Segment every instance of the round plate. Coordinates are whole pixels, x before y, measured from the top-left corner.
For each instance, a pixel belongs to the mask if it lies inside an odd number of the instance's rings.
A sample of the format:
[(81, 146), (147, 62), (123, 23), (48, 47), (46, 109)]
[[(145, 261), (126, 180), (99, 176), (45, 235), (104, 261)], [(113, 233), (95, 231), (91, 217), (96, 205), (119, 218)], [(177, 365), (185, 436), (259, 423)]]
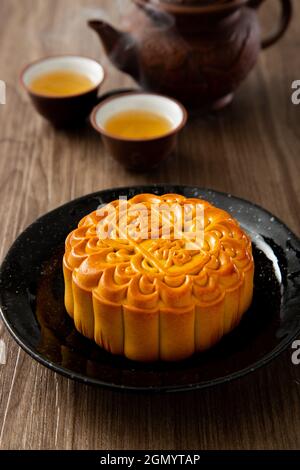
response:
[[(51, 369), (68, 377), (88, 383), (122, 389), (178, 391), (212, 386), (244, 375), (265, 364), (285, 349), (300, 332), (300, 243), (296, 236), (281, 222), (265, 210), (246, 201), (221, 193), (194, 187), (163, 185), (129, 187), (106, 190), (77, 199), (43, 216), (24, 231), (9, 250), (0, 270), (0, 301), (2, 317), (8, 329), (19, 345), (35, 359)], [(237, 328), (212, 349), (181, 362), (144, 364), (132, 362), (124, 358), (111, 355), (76, 332), (72, 321), (64, 309), (64, 285), (62, 273), (62, 259), (65, 239), (68, 233), (75, 228), (81, 218), (99, 206), (125, 195), (129, 198), (144, 192), (157, 194), (178, 193), (188, 197), (201, 197), (233, 214), (253, 239), (255, 264), (255, 287), (253, 303)]]

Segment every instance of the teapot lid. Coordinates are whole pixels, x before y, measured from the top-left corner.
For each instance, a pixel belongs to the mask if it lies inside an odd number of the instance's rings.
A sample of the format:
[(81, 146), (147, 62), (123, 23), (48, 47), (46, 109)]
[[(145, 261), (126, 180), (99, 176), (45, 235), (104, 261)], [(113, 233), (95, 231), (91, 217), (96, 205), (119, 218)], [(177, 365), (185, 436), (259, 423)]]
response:
[(133, 0), (133, 2), (140, 6), (144, 8), (148, 6), (160, 10), (164, 10), (168, 12), (176, 14), (197, 12), (216, 13), (216, 12), (233, 11), (249, 3), (250, 0)]
[(173, 5), (188, 5), (205, 6), (210, 5), (214, 3), (225, 3), (229, 1), (230, 0), (156, 0), (155, 4), (156, 3), (173, 3)]
[(157, 4), (170, 4), (180, 6), (210, 6), (214, 4), (223, 4), (228, 2), (232, 0), (150, 0), (150, 3)]

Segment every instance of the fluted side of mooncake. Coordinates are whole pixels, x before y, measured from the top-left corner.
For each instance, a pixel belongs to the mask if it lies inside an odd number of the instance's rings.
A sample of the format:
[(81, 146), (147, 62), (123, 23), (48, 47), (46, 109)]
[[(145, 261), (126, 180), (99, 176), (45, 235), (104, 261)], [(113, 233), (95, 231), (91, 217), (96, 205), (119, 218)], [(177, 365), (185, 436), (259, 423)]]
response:
[(241, 318), (252, 302), (254, 266), (251, 242), (235, 220), (226, 212), (202, 200), (189, 200), (177, 195), (156, 196), (152, 195), (140, 195), (130, 200), (128, 204), (160, 202), (170, 204), (175, 201), (184, 204), (188, 201), (201, 203), (204, 207), (204, 242), (200, 250), (186, 250), (184, 240), (153, 239), (134, 241), (130, 239), (98, 239), (97, 225), (103, 216), (96, 211), (85, 217), (67, 238), (63, 265), (65, 284), (65, 305), (68, 313), (73, 318), (78, 331), (111, 353), (123, 355), (132, 360), (145, 361), (165, 360), (172, 361), (184, 359), (199, 351), (208, 349), (239, 324)]

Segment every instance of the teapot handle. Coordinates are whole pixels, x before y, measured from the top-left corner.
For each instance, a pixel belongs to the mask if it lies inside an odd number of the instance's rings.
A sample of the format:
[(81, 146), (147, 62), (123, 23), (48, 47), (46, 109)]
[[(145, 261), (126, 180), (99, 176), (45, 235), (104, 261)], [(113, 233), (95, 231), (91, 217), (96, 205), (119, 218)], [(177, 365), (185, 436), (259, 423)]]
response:
[[(293, 11), (292, 0), (280, 0), (281, 6), (281, 14), (280, 23), (278, 29), (262, 40), (262, 49), (266, 49), (274, 44), (283, 36), (287, 29), (290, 23), (292, 17)], [(262, 4), (264, 0), (250, 0), (248, 5), (252, 8), (258, 8)]]

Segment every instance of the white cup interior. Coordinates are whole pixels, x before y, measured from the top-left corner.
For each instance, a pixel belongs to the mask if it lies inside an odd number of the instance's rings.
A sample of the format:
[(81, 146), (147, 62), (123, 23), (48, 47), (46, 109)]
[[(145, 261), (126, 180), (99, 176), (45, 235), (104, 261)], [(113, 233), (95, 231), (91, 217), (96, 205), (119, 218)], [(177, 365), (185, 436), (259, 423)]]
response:
[(131, 110), (140, 110), (157, 113), (167, 118), (171, 122), (173, 130), (179, 127), (182, 123), (184, 119), (184, 110), (173, 100), (159, 95), (138, 93), (139, 94), (130, 94), (121, 96), (111, 99), (99, 106), (95, 113), (95, 122), (99, 130), (105, 131), (106, 122), (115, 114)]
[(104, 69), (100, 64), (93, 60), (88, 58), (77, 56), (62, 56), (60, 57), (50, 57), (32, 64), (25, 71), (23, 75), (23, 80), (26, 87), (29, 87), (32, 81), (40, 75), (54, 71), (61, 70), (66, 70), (76, 72), (87, 76), (95, 86), (99, 86), (104, 78)]

